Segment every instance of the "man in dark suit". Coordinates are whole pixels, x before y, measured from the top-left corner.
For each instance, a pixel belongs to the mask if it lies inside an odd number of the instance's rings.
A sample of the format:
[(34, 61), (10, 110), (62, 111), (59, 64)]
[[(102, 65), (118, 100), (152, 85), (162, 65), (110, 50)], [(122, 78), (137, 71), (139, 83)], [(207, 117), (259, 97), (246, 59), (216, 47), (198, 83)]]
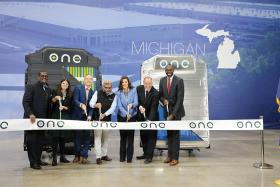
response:
[[(174, 74), (174, 67), (170, 64), (166, 66), (165, 70), (166, 76), (160, 79), (159, 88), (159, 93), (160, 99), (164, 106), (165, 106), (165, 110), (167, 118), (167, 120), (181, 120), (181, 118), (185, 116), (184, 105), (183, 107), (184, 95), (184, 84), (183, 80), (175, 75)], [(170, 164), (170, 166), (173, 166), (178, 164), (179, 153), (180, 145), (180, 131), (178, 130), (168, 130), (167, 132), (168, 144), (168, 156), (164, 162)]]
[[(143, 85), (138, 86), (137, 88), (138, 102), (140, 106), (139, 105), (138, 116), (138, 121), (158, 121), (159, 119), (158, 109), (159, 95), (158, 91), (153, 87), (152, 77), (145, 77), (143, 81)], [(155, 130), (141, 130), (140, 133), (141, 142), (143, 147), (143, 152), (144, 152), (143, 156), (138, 156), (137, 159), (145, 159), (144, 164), (148, 164), (152, 162), (153, 155), (156, 144), (157, 136), (157, 131)]]
[[(93, 95), (93, 91), (91, 87), (93, 83), (93, 77), (90, 75), (86, 75), (84, 78), (84, 83), (85, 84), (76, 86), (73, 92), (73, 104), (72, 119), (85, 121), (86, 120), (91, 120), (91, 117), (93, 113), (93, 109), (89, 106), (89, 103)], [(77, 130), (75, 133), (75, 157), (73, 163), (87, 164), (90, 162), (87, 160), (88, 156), (88, 152), (90, 140), (90, 130)], [(83, 144), (83, 147), (80, 145)]]
[[(24, 110), (24, 118), (29, 118), (32, 124), (36, 121), (36, 118), (48, 118), (50, 113), (51, 95), (52, 91), (48, 86), (48, 75), (46, 71), (42, 71), (38, 73), (38, 81), (34, 84), (30, 85), (26, 85), (25, 91), (22, 102)], [(42, 140), (45, 134), (45, 131), (30, 130), (25, 132), (25, 139), (27, 147), (27, 151), (30, 164), (30, 167), (34, 169), (41, 169), (41, 165), (46, 165), (48, 164), (41, 161), (42, 147)]]

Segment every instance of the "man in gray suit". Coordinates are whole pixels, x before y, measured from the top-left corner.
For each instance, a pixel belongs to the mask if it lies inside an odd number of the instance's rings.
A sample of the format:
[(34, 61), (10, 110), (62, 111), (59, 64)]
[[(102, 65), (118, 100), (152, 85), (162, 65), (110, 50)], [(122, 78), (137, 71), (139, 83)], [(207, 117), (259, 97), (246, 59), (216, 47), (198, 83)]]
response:
[[(181, 120), (181, 118), (185, 116), (184, 105), (183, 107), (184, 95), (184, 84), (183, 80), (175, 75), (174, 74), (174, 67), (170, 64), (168, 64), (165, 69), (166, 76), (160, 79), (159, 88), (159, 94), (160, 100), (163, 104), (165, 108), (165, 113), (167, 117), (167, 120)], [(178, 164), (180, 144), (180, 131), (178, 130), (168, 130), (167, 132), (168, 144), (168, 156), (165, 160), (164, 163), (169, 163), (170, 166), (174, 166)]]

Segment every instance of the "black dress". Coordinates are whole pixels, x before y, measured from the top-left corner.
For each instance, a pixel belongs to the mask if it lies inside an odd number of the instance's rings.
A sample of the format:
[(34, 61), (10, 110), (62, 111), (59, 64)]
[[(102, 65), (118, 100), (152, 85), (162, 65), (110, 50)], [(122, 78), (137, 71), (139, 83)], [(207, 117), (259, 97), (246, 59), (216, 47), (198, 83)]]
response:
[[(62, 106), (64, 106), (68, 108), (68, 110), (62, 110), (61, 113), (61, 119), (67, 119), (65, 120), (71, 119), (71, 109), (72, 97), (67, 96), (61, 100)], [(69, 138), (73, 137), (73, 133), (72, 130), (50, 130), (49, 133), (52, 137), (60, 137)], [(60, 119), (59, 101), (55, 101), (57, 102), (53, 103), (52, 112), (52, 116), (51, 114), (52, 119)], [(58, 95), (55, 90), (52, 94), (53, 98)]]

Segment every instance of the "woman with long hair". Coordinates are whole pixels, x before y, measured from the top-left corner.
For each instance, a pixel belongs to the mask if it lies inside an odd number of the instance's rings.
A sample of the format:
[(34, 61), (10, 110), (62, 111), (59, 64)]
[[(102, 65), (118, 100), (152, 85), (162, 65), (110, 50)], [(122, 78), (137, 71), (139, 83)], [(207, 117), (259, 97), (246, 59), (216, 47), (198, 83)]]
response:
[[(136, 121), (138, 102), (138, 98), (136, 89), (132, 86), (130, 81), (128, 77), (127, 76), (123, 76), (120, 80), (119, 85), (119, 89), (117, 95), (117, 115), (118, 122), (134, 122)], [(131, 163), (132, 161), (134, 149), (134, 130), (120, 130), (120, 162), (125, 162), (123, 161), (127, 160), (127, 163)]]
[[(69, 80), (65, 79), (64, 79), (62, 80), (61, 80), (57, 87), (57, 89), (53, 91), (53, 96), (52, 100), (53, 104), (52, 117), (54, 119), (70, 119), (70, 112), (72, 100), (72, 95), (71, 88)], [(71, 136), (71, 131), (67, 130), (52, 130), (48, 132), (52, 137), (52, 142), (53, 158), (52, 165), (55, 166), (57, 165), (57, 148), (59, 144), (60, 152), (60, 162), (65, 163), (69, 163), (65, 156), (65, 138)]]

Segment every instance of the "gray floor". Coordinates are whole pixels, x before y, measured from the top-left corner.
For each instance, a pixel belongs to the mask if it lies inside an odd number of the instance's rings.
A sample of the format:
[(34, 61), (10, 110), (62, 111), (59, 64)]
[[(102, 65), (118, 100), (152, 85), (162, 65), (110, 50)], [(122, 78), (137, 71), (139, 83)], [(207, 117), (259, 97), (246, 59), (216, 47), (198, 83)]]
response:
[[(251, 167), (253, 163), (260, 160), (260, 147), (259, 132), (253, 131), (247, 132), (243, 131), (211, 132), (211, 149), (203, 149), (194, 152), (193, 156), (188, 156), (186, 151), (180, 151), (180, 164), (174, 167), (170, 167), (162, 162), (167, 154), (164, 151), (163, 156), (156, 155), (152, 164), (146, 165), (141, 161), (134, 159), (132, 164), (122, 163), (118, 162), (119, 137), (117, 132), (112, 132), (110, 140), (110, 144), (109, 155), (113, 158), (113, 162), (108, 162), (100, 166), (96, 165), (94, 153), (90, 151), (90, 158), (91, 164), (87, 165), (67, 164), (60, 164), (56, 167), (46, 166), (40, 171), (29, 169), (26, 152), (22, 151), (22, 132), (0, 133), (0, 160), (1, 164), (0, 171), (0, 186), (39, 186), (41, 187), (46, 186), (50, 187), (59, 186), (138, 186), (161, 186), (170, 186), (174, 187), (181, 186), (234, 187), (238, 186), (251, 187), (267, 187), (274, 186), (273, 181), (280, 177), (280, 151), (278, 145), (280, 132), (273, 130), (265, 130), (265, 154), (266, 162), (274, 165), (274, 169), (270, 170), (261, 170)], [(138, 146), (139, 142), (139, 132), (135, 137), (135, 156), (141, 154), (141, 150)], [(68, 156), (69, 159), (73, 159), (73, 156)]]

